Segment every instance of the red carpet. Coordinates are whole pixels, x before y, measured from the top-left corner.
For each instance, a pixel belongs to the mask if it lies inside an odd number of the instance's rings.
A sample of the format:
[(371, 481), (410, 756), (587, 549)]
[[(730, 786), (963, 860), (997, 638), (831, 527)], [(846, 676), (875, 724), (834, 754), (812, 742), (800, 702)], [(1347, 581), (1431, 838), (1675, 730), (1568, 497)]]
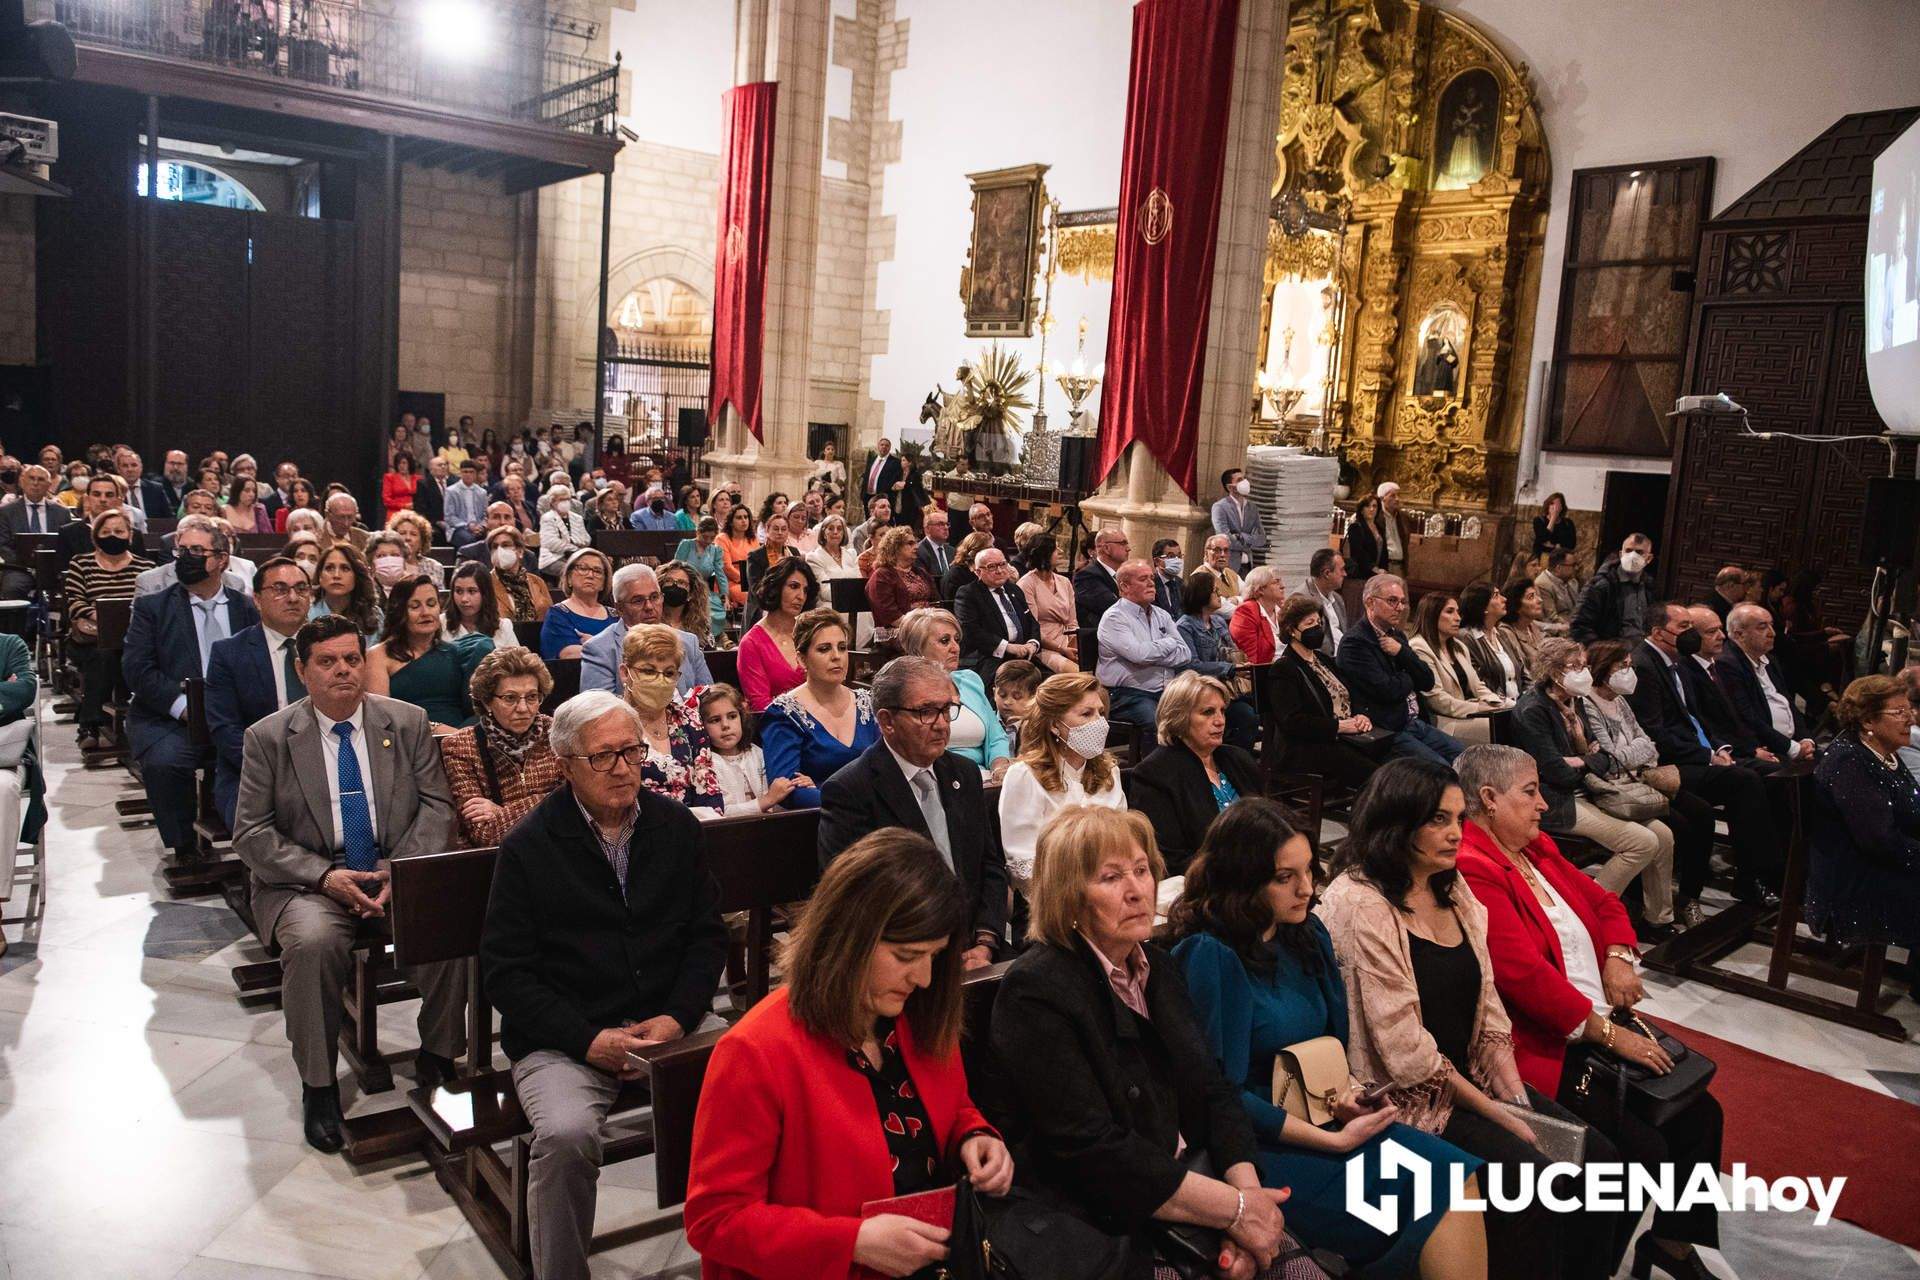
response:
[(1719, 1067), (1711, 1090), (1725, 1111), (1724, 1169), (1743, 1161), (1751, 1174), (1771, 1179), (1783, 1176), (1848, 1177), (1834, 1214), (1881, 1237), (1920, 1249), (1920, 1196), (1913, 1185), (1915, 1155), (1920, 1152), (1920, 1107), (1668, 1022), (1663, 1028), (1712, 1057)]

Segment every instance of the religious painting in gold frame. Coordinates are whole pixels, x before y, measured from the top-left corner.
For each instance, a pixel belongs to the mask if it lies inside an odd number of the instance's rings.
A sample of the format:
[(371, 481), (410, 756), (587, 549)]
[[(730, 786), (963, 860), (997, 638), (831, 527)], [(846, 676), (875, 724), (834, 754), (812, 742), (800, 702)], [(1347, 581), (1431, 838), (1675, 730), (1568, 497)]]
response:
[(1039, 304), (1033, 287), (1042, 239), (1045, 164), (1033, 164), (967, 175), (973, 191), (971, 244), (961, 283), (966, 337), (1031, 337)]
[(1452, 299), (1441, 299), (1432, 304), (1420, 321), (1415, 334), (1415, 347), (1410, 393), (1414, 398), (1438, 401), (1461, 399), (1472, 331), (1470, 318), (1464, 308)]

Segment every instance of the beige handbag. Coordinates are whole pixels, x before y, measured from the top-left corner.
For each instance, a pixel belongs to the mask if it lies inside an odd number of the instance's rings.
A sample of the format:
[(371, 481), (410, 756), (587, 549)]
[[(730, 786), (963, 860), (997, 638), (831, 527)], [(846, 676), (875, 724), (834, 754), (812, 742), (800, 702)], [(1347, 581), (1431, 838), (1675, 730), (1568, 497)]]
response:
[(1333, 1100), (1347, 1084), (1349, 1076), (1345, 1046), (1336, 1036), (1321, 1036), (1285, 1047), (1276, 1054), (1271, 1100), (1290, 1114), (1300, 1116), (1316, 1127), (1334, 1120)]
[(1639, 779), (1670, 799), (1677, 794), (1681, 786), (1681, 776), (1677, 766), (1668, 764), (1647, 766), (1638, 774)]

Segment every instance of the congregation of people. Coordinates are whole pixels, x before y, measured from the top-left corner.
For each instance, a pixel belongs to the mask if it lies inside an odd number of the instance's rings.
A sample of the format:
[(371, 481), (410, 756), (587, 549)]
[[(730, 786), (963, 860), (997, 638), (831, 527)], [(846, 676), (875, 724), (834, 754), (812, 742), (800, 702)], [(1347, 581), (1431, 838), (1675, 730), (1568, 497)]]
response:
[[(1546, 1130), (1581, 1130), (1586, 1160), (1719, 1167), (1723, 1117), (1710, 1088), (1655, 1122), (1587, 1087), (1597, 1061), (1670, 1071), (1672, 1050), (1637, 1017), (1642, 952), (1702, 923), (1718, 856), (1737, 900), (1776, 903), (1786, 854), (1771, 774), (1810, 767), (1808, 923), (1836, 941), (1920, 946), (1920, 673), (1846, 679), (1850, 639), (1821, 624), (1808, 583), (1728, 566), (1705, 601), (1658, 599), (1651, 537), (1635, 532), (1585, 574), (1564, 499), (1550, 499), (1509, 581), (1416, 595), (1405, 572), (1413, 534), (1391, 483), (1364, 499), (1342, 545), (1276, 565), (1244, 473), (1224, 472), (1196, 565), (1171, 538), (1137, 550), (1122, 527), (1001, 526), (991, 505), (952, 498), (883, 438), (857, 473), (825, 448), (798, 498), (700, 476), (677, 450), (657, 459), (570, 433), (441, 432), (409, 414), (393, 427), (376, 522), (344, 487), (244, 456), (167, 454), (157, 474), (125, 447), (0, 462), (0, 560), (17, 576), (16, 534), (57, 533), (81, 747), (110, 747), (118, 720), (167, 849), (194, 861), (201, 773), (248, 873), (257, 932), (278, 958), (306, 1141), (329, 1153), (346, 1144), (335, 1062), (357, 925), (389, 909), (392, 860), (449, 849), (498, 847), (479, 966), (531, 1136), (528, 1240), (538, 1277), (586, 1277), (605, 1124), (639, 1052), (719, 1024), (730, 935), (700, 843), (711, 820), (818, 808), (819, 884), (795, 912), (776, 987), (718, 1039), (699, 1100), (684, 1223), (709, 1277), (931, 1275), (949, 1252), (945, 1228), (864, 1206), (970, 1179), (997, 1221), (1052, 1233), (1071, 1276), (1612, 1276), (1703, 1277), (1721, 1228), (1711, 1208), (1656, 1212), (1644, 1233), (1617, 1212), (1463, 1211), (1445, 1194), (1390, 1234), (1349, 1211), (1345, 1168), (1356, 1157), (1377, 1183), (1389, 1140), (1481, 1188), (1494, 1166), (1547, 1165)], [(418, 965), (418, 1084), (453, 1081), (469, 1048), (464, 968)], [(598, 530), (680, 532), (670, 557), (624, 564), (594, 543)], [(1343, 805), (1345, 834), (1326, 845), (1287, 800), (1303, 778)], [(983, 1041), (962, 1025), (963, 980), (1003, 964)], [(117, 648), (101, 643), (104, 602), (132, 601)], [(0, 726), (22, 676), (1, 646)], [(183, 681), (203, 681), (205, 741), (194, 731)], [(836, 580), (863, 584), (860, 610), (836, 608)], [(285, 539), (248, 562), (239, 535)], [(552, 702), (562, 667), (578, 671), (578, 694)]]

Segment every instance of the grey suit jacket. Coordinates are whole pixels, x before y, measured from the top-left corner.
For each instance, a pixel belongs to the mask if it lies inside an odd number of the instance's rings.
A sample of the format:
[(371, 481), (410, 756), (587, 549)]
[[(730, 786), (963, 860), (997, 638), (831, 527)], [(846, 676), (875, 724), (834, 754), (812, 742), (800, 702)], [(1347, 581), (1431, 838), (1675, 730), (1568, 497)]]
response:
[[(16, 534), (28, 532), (28, 504), (23, 499), (0, 506), (0, 523), (4, 523), (7, 529)], [(77, 518), (73, 511), (49, 496), (44, 503), (45, 517), (44, 527), (40, 532), (53, 533)]]
[(1223, 496), (1213, 504), (1210, 514), (1213, 533), (1226, 535), (1229, 540), (1229, 565), (1243, 577), (1254, 564), (1265, 563), (1268, 541), (1258, 509), (1249, 497), (1243, 512), (1234, 497)]
[[(582, 647), (581, 690), (602, 690), (618, 694), (622, 692), (619, 670), (625, 636), (629, 629), (623, 621), (617, 620), (593, 637)], [(712, 677), (697, 637), (685, 631), (676, 631), (682, 643), (682, 659), (676, 691), (683, 696), (696, 686), (713, 683)]]
[[(337, 864), (332, 805), (320, 728), (309, 699), (303, 699), (252, 725), (246, 732), (234, 826), (234, 850), (251, 872), (254, 909), (261, 936), (271, 940), (279, 914), (298, 894), (317, 892), (320, 880)], [(410, 704), (368, 693), (364, 699), (364, 745), (369, 756), (376, 828), (382, 851), (389, 858), (441, 851), (449, 847), (455, 818), (450, 790), (425, 712)]]

